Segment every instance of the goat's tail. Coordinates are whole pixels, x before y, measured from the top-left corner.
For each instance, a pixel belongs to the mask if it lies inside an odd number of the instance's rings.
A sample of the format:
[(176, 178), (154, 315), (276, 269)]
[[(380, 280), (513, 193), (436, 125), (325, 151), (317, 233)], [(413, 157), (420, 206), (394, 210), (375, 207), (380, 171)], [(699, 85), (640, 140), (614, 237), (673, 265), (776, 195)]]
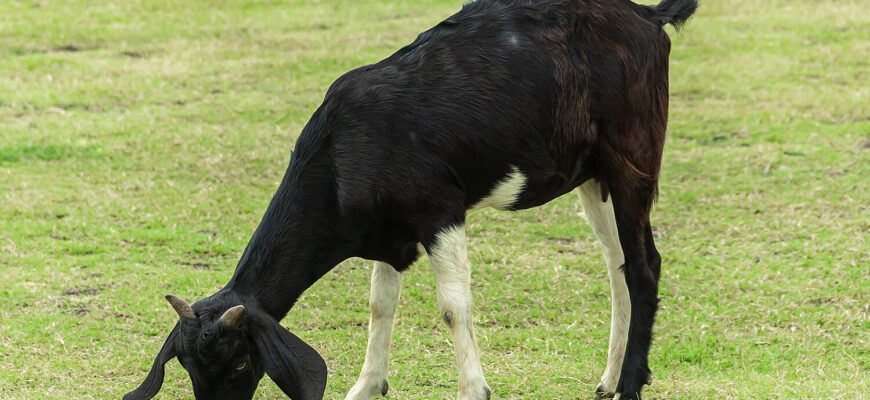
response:
[(641, 8), (641, 13), (645, 18), (661, 27), (667, 24), (671, 24), (678, 29), (682, 26), (697, 9), (698, 5), (697, 0), (664, 0), (656, 6), (637, 5)]

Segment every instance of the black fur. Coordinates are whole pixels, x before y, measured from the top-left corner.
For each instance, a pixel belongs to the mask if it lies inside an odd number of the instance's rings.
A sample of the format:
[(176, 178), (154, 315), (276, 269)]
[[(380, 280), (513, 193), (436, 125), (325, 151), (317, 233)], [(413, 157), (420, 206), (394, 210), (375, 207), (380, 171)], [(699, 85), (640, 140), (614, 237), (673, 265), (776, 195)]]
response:
[[(660, 260), (650, 231), (649, 212), (655, 196), (667, 120), (669, 40), (661, 25), (683, 23), (696, 8), (695, 0), (666, 0), (654, 7), (640, 6), (625, 0), (481, 0), (471, 3), (383, 61), (350, 71), (335, 81), (299, 137), (284, 178), (242, 256), (227, 287), (193, 306), (197, 319), (183, 318), (168, 339), (143, 385), (124, 398), (148, 399), (159, 390), (164, 362), (176, 354), (192, 378), (196, 397), (249, 399), (265, 372), (292, 398), (320, 399), (325, 385), (325, 365), (315, 351), (278, 325), (302, 292), (348, 256), (387, 262), (401, 272), (418, 258), (417, 243), (430, 249), (438, 231), (464, 222), (466, 210), (484, 198), (515, 167), (528, 179), (512, 210), (542, 205), (591, 179), (600, 181), (604, 199), (613, 198), (632, 306), (628, 349), (619, 385), (623, 400), (637, 398), (649, 375), (647, 359), (656, 307)], [(240, 328), (227, 328), (215, 322), (228, 308), (241, 304), (247, 308)], [(231, 369), (242, 360), (250, 360), (250, 370), (239, 376)]]

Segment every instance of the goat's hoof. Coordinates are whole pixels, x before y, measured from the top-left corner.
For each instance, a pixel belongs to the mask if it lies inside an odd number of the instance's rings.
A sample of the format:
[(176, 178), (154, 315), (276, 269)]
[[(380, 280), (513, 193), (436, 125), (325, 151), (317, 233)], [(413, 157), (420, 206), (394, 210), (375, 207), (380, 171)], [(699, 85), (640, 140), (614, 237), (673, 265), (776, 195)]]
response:
[(377, 398), (378, 394), (385, 397), (389, 389), (389, 384), (387, 379), (384, 379), (379, 382), (375, 380), (358, 381), (351, 389), (345, 398), (345, 400), (372, 400)]
[(470, 390), (466, 390), (460, 393), (458, 397), (457, 396), (458, 400), (490, 400), (492, 396), (492, 390), (488, 385), (484, 384), (478, 388)]
[(636, 392), (631, 394), (625, 393), (618, 393), (614, 398), (614, 400), (642, 400), (641, 394)]
[(615, 393), (606, 390), (603, 385), (599, 385), (596, 390), (594, 399), (596, 400), (611, 399), (615, 397)]

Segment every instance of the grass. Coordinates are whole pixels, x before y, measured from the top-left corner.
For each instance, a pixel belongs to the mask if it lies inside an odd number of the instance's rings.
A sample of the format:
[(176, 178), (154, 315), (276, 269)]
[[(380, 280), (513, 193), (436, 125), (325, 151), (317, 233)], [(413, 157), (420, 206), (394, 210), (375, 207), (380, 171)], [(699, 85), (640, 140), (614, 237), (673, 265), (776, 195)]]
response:
[[(334, 79), (347, 70), (382, 59), (460, 7), (460, 0), (385, 1), (219, 0), (204, 2), (176, 0), (7, 0), (0, 3), (0, 371), (0, 399), (118, 398), (141, 381), (176, 317), (161, 296), (170, 292), (192, 301), (211, 294), (228, 281), (237, 260), (283, 174), (294, 139)], [(659, 198), (653, 218), (664, 267), (648, 397), (660, 399), (861, 399), (870, 393), (870, 45), (870, 4), (865, 0), (707, 0), (683, 32), (672, 35), (671, 116)], [(603, 261), (573, 193), (539, 208), (515, 214), (484, 210), (468, 217), (476, 318), (485, 371), (497, 399), (588, 399), (604, 367), (609, 326), (609, 290)], [(283, 323), (320, 351), (330, 368), (327, 399), (341, 398), (354, 382), (365, 354), (369, 262), (349, 259), (308, 291)], [(455, 397), (455, 367), (449, 338), (436, 312), (433, 276), (425, 260), (407, 272), (393, 338), (390, 399), (445, 399)], [(176, 362), (170, 362), (161, 398), (192, 398), (188, 377)], [(276, 386), (265, 378), (256, 398), (283, 398)]]

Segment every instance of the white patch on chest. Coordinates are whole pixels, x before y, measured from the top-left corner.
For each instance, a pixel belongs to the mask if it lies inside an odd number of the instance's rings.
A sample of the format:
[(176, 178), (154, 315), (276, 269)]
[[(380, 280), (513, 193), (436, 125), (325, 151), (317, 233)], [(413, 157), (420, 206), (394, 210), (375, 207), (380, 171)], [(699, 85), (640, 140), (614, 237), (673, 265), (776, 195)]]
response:
[(518, 167), (512, 165), (511, 171), (508, 175), (497, 183), (488, 196), (485, 197), (469, 209), (475, 210), (490, 207), (501, 210), (506, 209), (515, 204), (519, 196), (525, 187), (527, 180), (526, 176), (522, 174)]

